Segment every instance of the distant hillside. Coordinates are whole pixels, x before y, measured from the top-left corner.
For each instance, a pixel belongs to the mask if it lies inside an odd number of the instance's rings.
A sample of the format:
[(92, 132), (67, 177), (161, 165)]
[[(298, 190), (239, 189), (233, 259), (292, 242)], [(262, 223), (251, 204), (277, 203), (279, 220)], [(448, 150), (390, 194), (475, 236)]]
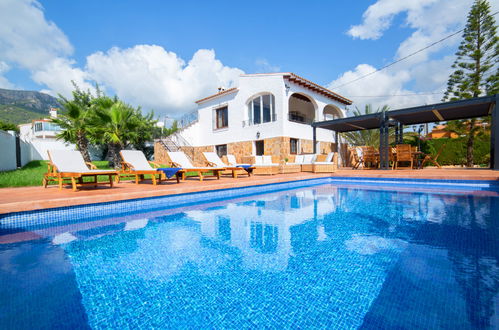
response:
[(57, 99), (47, 94), (34, 91), (10, 90), (4, 89), (0, 89), (0, 121), (16, 124), (27, 123), (34, 119), (38, 119), (46, 117), (49, 115), (49, 109), (52, 107), (60, 107)]

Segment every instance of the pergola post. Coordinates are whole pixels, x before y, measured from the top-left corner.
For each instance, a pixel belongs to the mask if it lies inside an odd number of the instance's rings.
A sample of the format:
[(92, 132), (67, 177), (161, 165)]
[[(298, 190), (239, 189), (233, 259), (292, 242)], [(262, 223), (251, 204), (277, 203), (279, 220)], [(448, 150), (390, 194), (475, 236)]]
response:
[(388, 141), (389, 127), (385, 112), (383, 111), (381, 115), (380, 124), (380, 146), (379, 150), (380, 156), (380, 169), (387, 170), (389, 169), (389, 153), (388, 155), (389, 150)]
[(316, 140), (316, 128), (317, 127), (313, 126), (313, 154), (316, 154), (317, 153)]
[(399, 122), (398, 124), (399, 128), (399, 140), (395, 143), (399, 144), (403, 144), (403, 132), (404, 126), (403, 124)]
[(491, 134), (490, 155), (491, 169), (499, 170), (499, 132), (496, 131), (499, 129), (499, 94), (495, 94), (495, 103), (492, 107), (491, 122)]

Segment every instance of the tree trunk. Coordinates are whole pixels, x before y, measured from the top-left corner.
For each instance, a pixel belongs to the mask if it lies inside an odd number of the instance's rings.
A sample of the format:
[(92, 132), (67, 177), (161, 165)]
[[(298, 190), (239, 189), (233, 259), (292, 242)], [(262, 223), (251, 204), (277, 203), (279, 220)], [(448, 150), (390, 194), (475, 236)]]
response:
[(112, 167), (116, 169), (119, 169), (121, 164), (121, 158), (119, 154), (119, 153), (122, 149), (122, 148), (121, 144), (113, 143), (109, 143), (108, 146), (108, 150), (110, 158), (111, 166)]
[(470, 122), (469, 133), (467, 143), (467, 151), (466, 155), (467, 157), (467, 161), (466, 166), (469, 167), (473, 167), (474, 159), (473, 150), (474, 152), (474, 146), (475, 132), (474, 128), (475, 124), (475, 119), (471, 119)]
[(84, 133), (81, 132), (77, 134), (77, 147), (78, 149), (81, 153), (83, 157), (86, 162), (91, 162), (91, 160), (88, 149), (88, 141)]

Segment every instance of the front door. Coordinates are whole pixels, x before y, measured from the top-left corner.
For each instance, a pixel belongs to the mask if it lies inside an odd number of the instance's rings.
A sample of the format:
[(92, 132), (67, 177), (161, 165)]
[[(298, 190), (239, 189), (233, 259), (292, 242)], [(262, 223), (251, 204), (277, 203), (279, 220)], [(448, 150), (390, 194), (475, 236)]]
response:
[(259, 156), (264, 155), (264, 141), (262, 140), (258, 141), (255, 141), (255, 143), (256, 155)]

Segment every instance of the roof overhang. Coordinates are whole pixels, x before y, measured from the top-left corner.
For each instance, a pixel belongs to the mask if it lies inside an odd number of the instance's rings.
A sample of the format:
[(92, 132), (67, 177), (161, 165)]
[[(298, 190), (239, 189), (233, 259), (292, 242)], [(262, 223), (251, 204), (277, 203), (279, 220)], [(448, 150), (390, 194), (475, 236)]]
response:
[[(495, 104), (497, 95), (469, 99), (421, 106), (390, 111), (385, 112), (386, 118), (394, 122), (398, 122), (404, 125), (410, 125), (452, 120), (474, 118), (487, 116), (491, 114)], [(337, 119), (328, 121), (316, 122), (311, 125), (318, 127), (333, 130), (337, 132), (345, 132), (379, 128), (382, 120), (382, 113), (376, 113), (367, 115)]]
[(346, 105), (350, 105), (354, 102), (350, 100), (338, 94), (337, 94), (326, 88), (310, 81), (293, 73), (285, 73), (283, 75), (284, 79), (288, 80), (289, 82), (294, 83), (301, 86), (311, 90), (326, 97)]

